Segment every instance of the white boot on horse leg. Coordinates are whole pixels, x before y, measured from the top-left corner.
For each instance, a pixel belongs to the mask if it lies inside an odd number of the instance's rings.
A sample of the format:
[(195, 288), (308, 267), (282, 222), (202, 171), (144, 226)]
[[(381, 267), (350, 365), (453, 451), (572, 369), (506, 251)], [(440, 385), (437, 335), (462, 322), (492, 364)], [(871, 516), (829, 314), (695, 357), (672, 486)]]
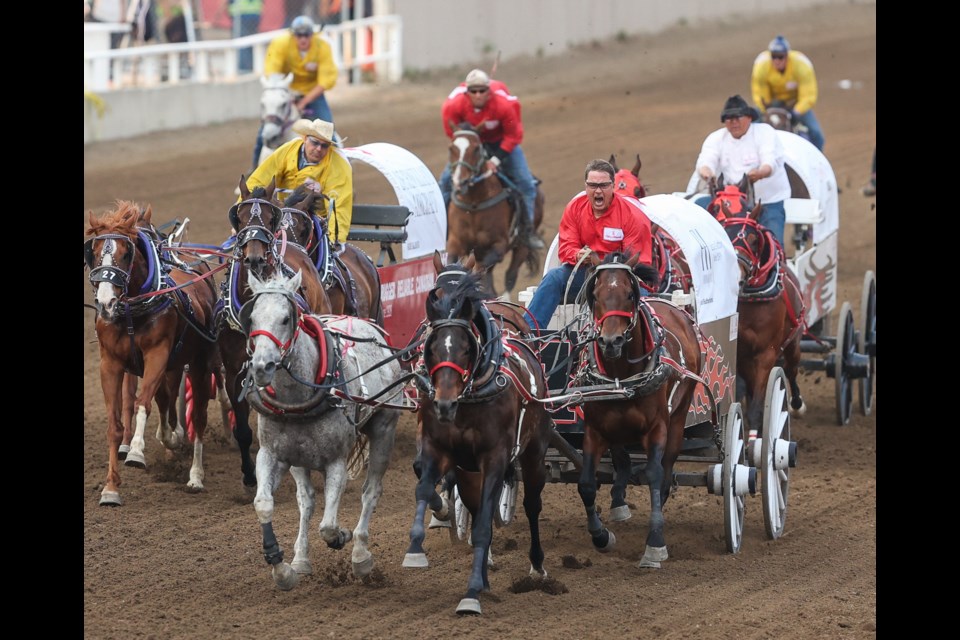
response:
[(441, 493), (442, 506), (440, 510), (436, 511), (431, 511), (431, 519), (427, 529), (446, 528), (451, 528), (452, 524), (450, 515), (452, 510), (450, 502), (445, 493)]
[(147, 419), (147, 412), (146, 407), (141, 406), (137, 409), (135, 419), (136, 427), (131, 443), (124, 462), (125, 465), (143, 469), (146, 469), (144, 450), (145, 445), (144, 436), (145, 427)]
[(197, 493), (203, 490), (204, 471), (203, 468), (203, 444), (199, 437), (196, 437), (194, 444), (194, 453), (187, 486), (188, 492)]
[(661, 568), (661, 562), (668, 559), (667, 546), (659, 547), (653, 547), (646, 545), (645, 552), (638, 566), (641, 568)]

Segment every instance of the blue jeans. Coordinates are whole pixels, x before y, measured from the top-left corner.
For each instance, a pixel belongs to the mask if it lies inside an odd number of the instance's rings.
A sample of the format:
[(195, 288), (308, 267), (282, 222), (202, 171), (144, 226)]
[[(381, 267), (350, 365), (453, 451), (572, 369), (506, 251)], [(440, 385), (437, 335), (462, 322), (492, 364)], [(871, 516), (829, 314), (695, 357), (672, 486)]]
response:
[[(321, 119), (328, 122), (333, 122), (332, 113), (325, 98), (326, 92), (319, 97), (308, 104), (302, 116), (309, 119)], [(263, 123), (261, 123), (257, 136), (253, 153), (253, 161), (252, 166), (255, 170), (259, 163), (259, 159), (264, 143), (262, 135), (263, 131)]]
[[(258, 32), (261, 16), (260, 14), (242, 14), (233, 16), (232, 38), (236, 38), (244, 36), (256, 34)], [(252, 47), (245, 47), (238, 50), (238, 59), (237, 63), (239, 72), (249, 72), (253, 70), (252, 53)]]
[(813, 111), (809, 110), (804, 115), (796, 114), (796, 119), (805, 126), (807, 126), (810, 142), (816, 146), (819, 150), (823, 151), (824, 141), (824, 137), (819, 123)]
[[(772, 232), (779, 242), (783, 245), (783, 238), (785, 223), (785, 208), (782, 200), (777, 202), (767, 203), (762, 204), (761, 212), (758, 223)], [(711, 201), (710, 195), (704, 195), (696, 198), (693, 202), (705, 209), (707, 209)]]
[(549, 271), (539, 285), (528, 307), (529, 313), (524, 315), (527, 322), (533, 327), (532, 316), (541, 330), (545, 330), (562, 298), (566, 289), (568, 280), (573, 273), (573, 278), (570, 288), (571, 295), (575, 296), (583, 286), (589, 268), (583, 266), (574, 274), (572, 264), (564, 264)]
[[(533, 225), (535, 201), (537, 188), (521, 147), (518, 144), (502, 163), (501, 169), (509, 180), (519, 189), (525, 203), (528, 222)], [(451, 169), (449, 163), (443, 169), (439, 182), (446, 208), (448, 209), (451, 200), (452, 186)]]

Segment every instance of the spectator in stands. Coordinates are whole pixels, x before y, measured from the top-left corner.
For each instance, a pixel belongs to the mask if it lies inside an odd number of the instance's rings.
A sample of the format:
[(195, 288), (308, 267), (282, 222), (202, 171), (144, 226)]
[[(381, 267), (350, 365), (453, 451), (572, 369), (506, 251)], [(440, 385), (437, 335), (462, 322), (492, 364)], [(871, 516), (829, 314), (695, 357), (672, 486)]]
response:
[[(229, 0), (229, 12), (233, 20), (232, 37), (237, 38), (258, 33), (261, 16), (263, 11), (263, 0)], [(253, 70), (252, 47), (246, 47), (238, 50), (238, 72), (249, 72)]]

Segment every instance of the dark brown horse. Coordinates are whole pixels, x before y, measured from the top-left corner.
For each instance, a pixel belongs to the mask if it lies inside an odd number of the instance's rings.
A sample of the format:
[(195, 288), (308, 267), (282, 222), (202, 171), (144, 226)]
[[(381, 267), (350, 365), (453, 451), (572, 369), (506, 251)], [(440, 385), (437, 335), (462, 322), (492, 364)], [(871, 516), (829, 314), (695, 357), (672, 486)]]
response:
[(424, 567), (428, 565), (423, 547), (425, 533), (423, 520), (428, 504), (436, 502), (435, 484), (450, 471), (455, 471), (460, 496), (472, 517), (473, 564), (466, 593), (456, 609), (459, 614), (481, 614), (480, 591), (489, 590), (488, 561), (495, 511), (505, 482), (521, 474), (524, 487), (523, 504), (530, 528), (530, 576), (546, 578), (539, 532), (541, 494), (547, 480), (544, 459), (550, 438), (551, 420), (540, 402), (548, 393), (542, 367), (531, 349), (510, 332), (505, 333), (484, 309), (480, 275), (462, 272), (445, 291), (431, 290), (426, 305), (428, 326), (423, 347), (420, 418), (423, 422), (421, 472), (416, 491), (416, 511), (410, 533), (411, 542), (404, 560), (404, 567)]
[[(146, 468), (144, 432), (155, 398), (161, 419), (155, 436), (170, 450), (178, 450), (185, 440), (184, 427), (177, 422), (176, 402), (184, 367), (189, 364), (189, 375), (194, 387), (192, 419), (195, 431), (193, 462), (187, 487), (189, 491), (202, 491), (204, 478), (202, 455), (212, 371), (218, 367), (216, 349), (217, 295), (211, 280), (176, 267), (162, 267), (153, 237), (137, 228), (138, 222), (148, 226), (153, 215), (150, 206), (143, 211), (133, 202), (118, 201), (116, 210), (97, 217), (90, 211), (84, 258), (95, 293), (97, 313), (96, 330), (99, 344), (101, 381), (107, 416), (108, 471), (99, 504), (107, 506), (121, 506), (119, 465), (121, 444), (129, 446), (124, 461), (125, 465)], [(131, 407), (126, 425), (120, 417), (125, 407)], [(143, 381), (137, 394), (137, 376)]]
[[(455, 131), (449, 150), (449, 158), (453, 191), (448, 212), (447, 254), (450, 260), (466, 258), (472, 251), (485, 271), (485, 287), (490, 294), (496, 295), (492, 273), (493, 267), (501, 262), (509, 251), (513, 251), (505, 277), (505, 290), (512, 291), (515, 286), (520, 265), (526, 262), (532, 273), (540, 267), (537, 252), (524, 245), (520, 236), (520, 210), (523, 200), (521, 195), (505, 188), (497, 175), (486, 173), (484, 168), (489, 157), (476, 131), (469, 128), (462, 128)], [(533, 219), (534, 230), (538, 229), (543, 219), (544, 197), (542, 190), (538, 185)]]
[[(380, 299), (381, 285), (379, 273), (374, 263), (362, 250), (352, 244), (345, 244), (340, 256), (331, 256), (330, 247), (327, 237), (326, 219), (318, 214), (317, 207), (322, 207), (327, 200), (325, 196), (302, 184), (285, 201), (281, 211), (284, 217), (283, 225), (289, 240), (304, 250), (311, 258), (326, 284), (326, 289), (334, 313), (372, 319), (382, 326), (383, 316)], [(334, 271), (339, 271), (339, 277)]]
[(222, 284), (226, 311), (226, 325), (220, 333), (218, 342), (225, 371), (225, 385), (235, 417), (234, 435), (241, 452), (242, 486), (251, 493), (256, 487), (256, 474), (250, 455), (253, 434), (249, 424), (250, 405), (241, 395), (241, 370), (247, 360), (246, 348), (247, 336), (240, 326), (239, 310), (252, 296), (248, 284), (248, 273), (255, 272), (264, 280), (280, 266), (289, 277), (298, 271), (302, 272), (301, 285), (298, 301), (306, 313), (331, 314), (332, 309), (318, 273), (309, 256), (302, 250), (289, 244), (280, 251), (274, 241), (278, 233), (281, 217), (279, 204), (273, 200), (275, 185), (273, 181), (265, 188), (257, 186), (251, 194), (242, 176), (239, 185), (242, 200), (231, 207), (228, 218), (236, 234), (237, 241), (234, 250), (234, 261), (229, 275)]
[[(659, 568), (660, 562), (668, 557), (664, 534), (663, 508), (673, 484), (673, 468), (681, 449), (686, 418), (703, 366), (699, 329), (687, 313), (668, 302), (652, 298), (639, 298), (640, 282), (655, 283), (658, 275), (652, 267), (638, 263), (638, 255), (629, 259), (620, 252), (607, 255), (588, 277), (583, 289), (595, 322), (587, 337), (595, 343), (585, 348), (576, 386), (608, 385), (612, 389), (626, 389), (623, 399), (588, 401), (583, 406), (585, 429), (583, 444), (583, 463), (578, 488), (587, 516), (587, 528), (595, 547), (602, 552), (612, 550), (616, 537), (602, 523), (596, 508), (597, 482), (596, 473), (601, 456), (606, 450), (640, 444), (647, 457), (645, 474), (650, 493), (651, 508), (646, 549), (639, 566)], [(629, 456), (614, 455), (615, 477), (624, 490), (631, 471)], [(614, 495), (613, 512), (627, 508)]]
[[(659, 293), (669, 293), (678, 289), (688, 294), (692, 285), (692, 278), (685, 257), (674, 239), (657, 225), (651, 222), (652, 248), (653, 265), (658, 271), (660, 279)], [(642, 164), (638, 153), (634, 167), (630, 170), (618, 168), (615, 155), (611, 154), (609, 162), (615, 168), (614, 189), (617, 193), (639, 199), (647, 196), (647, 186), (640, 181), (639, 172)]]
[(806, 408), (796, 379), (801, 357), (801, 340), (805, 325), (805, 306), (797, 277), (786, 263), (782, 248), (771, 233), (757, 222), (761, 208), (759, 202), (745, 217), (732, 214), (724, 201), (720, 205), (724, 218), (721, 222), (736, 252), (740, 269), (738, 313), (737, 374), (745, 389), (738, 389), (738, 397), (746, 396), (746, 422), (751, 440), (762, 432), (766, 391), (771, 371), (782, 356), (791, 394), (790, 409), (792, 415), (799, 416), (805, 414)]

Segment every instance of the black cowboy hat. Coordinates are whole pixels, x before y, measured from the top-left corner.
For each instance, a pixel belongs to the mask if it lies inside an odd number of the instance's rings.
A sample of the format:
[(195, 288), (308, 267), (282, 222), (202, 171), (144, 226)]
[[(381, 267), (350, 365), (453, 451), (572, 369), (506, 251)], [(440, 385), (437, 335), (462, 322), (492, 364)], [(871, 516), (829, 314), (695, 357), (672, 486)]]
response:
[(758, 110), (752, 107), (738, 94), (728, 98), (721, 113), (721, 122), (723, 122), (728, 118), (746, 116), (750, 116), (752, 121), (755, 122), (761, 118)]

